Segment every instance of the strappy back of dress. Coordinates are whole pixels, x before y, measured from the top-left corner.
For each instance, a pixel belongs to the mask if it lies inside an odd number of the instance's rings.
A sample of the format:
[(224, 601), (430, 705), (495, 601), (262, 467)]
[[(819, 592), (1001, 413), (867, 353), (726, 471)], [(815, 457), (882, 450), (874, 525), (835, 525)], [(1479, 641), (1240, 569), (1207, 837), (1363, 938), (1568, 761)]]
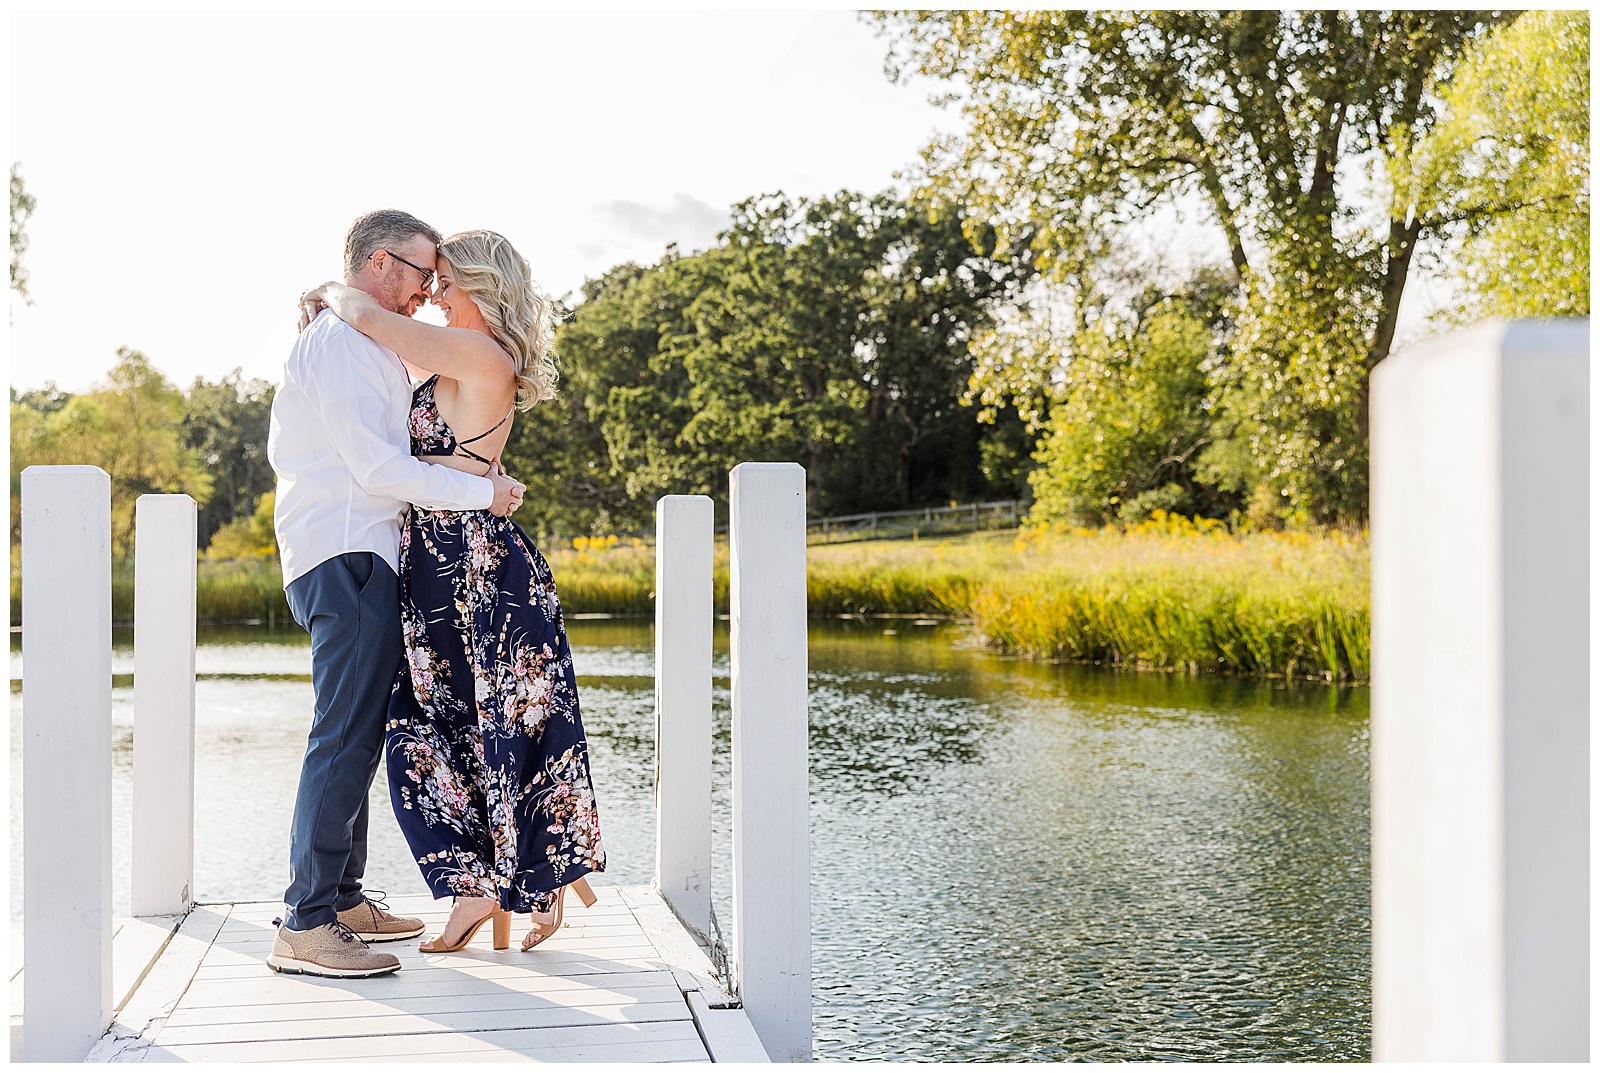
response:
[(478, 435), (464, 440), (458, 439), (439, 411), (435, 395), (435, 387), (438, 373), (415, 388), (410, 415), (410, 432), (412, 453), (420, 457), (461, 455), (492, 466), (492, 460), (470, 450), (465, 445), (479, 441), (495, 432), (511, 418), (515, 411), (514, 407), (492, 428)]

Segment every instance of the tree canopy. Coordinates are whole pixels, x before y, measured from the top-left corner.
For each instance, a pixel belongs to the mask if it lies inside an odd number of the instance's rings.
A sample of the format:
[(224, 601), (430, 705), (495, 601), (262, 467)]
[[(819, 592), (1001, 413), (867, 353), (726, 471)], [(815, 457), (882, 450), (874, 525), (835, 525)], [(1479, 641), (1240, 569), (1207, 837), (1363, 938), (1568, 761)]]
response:
[(1103, 523), (1139, 521), (1157, 509), (1185, 515), (1224, 516), (1239, 506), (1239, 499), (1201, 481), (1198, 461), (1214, 435), (1214, 423), (1207, 407), (1206, 359), (1226, 321), (1226, 282), (1215, 272), (1202, 272), (1175, 294), (1147, 291), (1126, 315), (1110, 310), (1068, 342), (1074, 352), (1039, 448), (1040, 467), (1032, 473), (1035, 520)]
[(50, 390), (42, 394), (43, 409), (28, 405), (32, 399), (12, 395), (10, 437), (12, 472), (13, 541), (20, 538), (20, 472), (29, 465), (97, 465), (110, 475), (113, 552), (121, 556), (132, 553), (134, 506), (140, 494), (185, 492), (204, 505), (210, 497), (214, 479), (199, 456), (185, 441), (183, 430), (185, 396), (162, 376), (142, 353), (123, 347), (117, 351), (118, 360), (104, 381), (87, 394), (66, 397)]
[[(1029, 250), (1046, 273), (1092, 309), (1121, 235), (1182, 199), (1205, 205), (1235, 278), (1229, 329), (1205, 355), (1213, 435), (1198, 462), (1198, 475), (1221, 492), (1246, 498), (1258, 516), (1310, 523), (1361, 520), (1366, 510), (1366, 397), (1368, 372), (1392, 347), (1403, 293), (1420, 245), (1451, 241), (1461, 221), (1461, 200), (1413, 197), (1417, 187), (1395, 163), (1414, 161), (1452, 111), (1451, 80), (1475, 47), (1511, 15), (1488, 11), (1252, 11), (912, 11), (875, 15), (890, 40), (888, 65), (893, 75), (921, 74), (949, 83), (964, 120), (963, 133), (930, 143), (921, 170), (928, 189), (964, 203), (970, 220), (994, 227), (1000, 256)], [(1036, 345), (981, 346), (975, 393), (989, 403), (1011, 401), (1025, 410), (1058, 399), (1077, 351), (1060, 339), (1082, 339), (1080, 323)], [(1472, 210), (1483, 235), (1520, 209), (1520, 200), (1479, 196)]]
[(1311, 248), (1310, 260), (1341, 260), (1371, 295), (1367, 365), (1386, 355), (1404, 282), (1418, 238), (1448, 222), (1394, 205), (1384, 220), (1366, 222), (1369, 194), (1340, 165), (1365, 154), (1376, 160), (1402, 153), (1433, 126), (1440, 108), (1428, 89), (1451, 71), (1467, 44), (1503, 19), (1495, 13), (1467, 11), (1173, 11), (893, 12), (879, 17), (893, 32), (890, 67), (960, 83), (966, 134), (934, 142), (926, 156), (931, 177), (965, 194), (972, 219), (993, 221), (1010, 246), (1029, 242), (1045, 266), (1072, 273), (1105, 249), (1118, 228), (1184, 192), (1202, 195), (1227, 243), (1235, 271), (1271, 274), (1275, 256)]
[(265, 455), (274, 386), (265, 380), (244, 378), (241, 369), (236, 369), (214, 382), (196, 377), (187, 394), (181, 424), (185, 444), (193, 450), (213, 479), (213, 495), (200, 509), (197, 522), (199, 543), (205, 548), (213, 535), (234, 519), (251, 515), (260, 500), (275, 489), (275, 475)]
[(1460, 298), (1449, 319), (1465, 322), (1485, 317), (1585, 316), (1589, 315), (1590, 127), (1589, 17), (1585, 11), (1529, 11), (1470, 47), (1454, 76), (1439, 91), (1443, 118), (1415, 148), (1396, 159), (1397, 199), (1414, 216), (1451, 221), (1460, 233), (1460, 242), (1448, 248), (1448, 261)]

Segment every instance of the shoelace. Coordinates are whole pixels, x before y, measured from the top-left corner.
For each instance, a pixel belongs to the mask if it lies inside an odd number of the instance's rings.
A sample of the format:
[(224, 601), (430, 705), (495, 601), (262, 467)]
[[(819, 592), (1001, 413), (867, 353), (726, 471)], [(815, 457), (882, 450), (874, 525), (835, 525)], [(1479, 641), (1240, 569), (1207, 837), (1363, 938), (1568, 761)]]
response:
[[(361, 942), (352, 929), (336, 920), (330, 923), (335, 933), (344, 943)], [(272, 922), (274, 926), (283, 926), (283, 918), (275, 917)]]
[(386, 902), (386, 892), (379, 890), (376, 891), (368, 890), (363, 892), (363, 899), (377, 908), (386, 912), (390, 909)]

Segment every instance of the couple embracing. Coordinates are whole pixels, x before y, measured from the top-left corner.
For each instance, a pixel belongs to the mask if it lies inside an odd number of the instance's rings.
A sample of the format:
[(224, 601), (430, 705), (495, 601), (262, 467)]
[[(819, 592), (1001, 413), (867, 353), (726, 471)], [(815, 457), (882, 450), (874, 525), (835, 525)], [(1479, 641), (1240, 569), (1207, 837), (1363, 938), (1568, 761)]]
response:
[[(448, 238), (409, 214), (387, 209), (358, 218), (345, 239), (343, 283), (327, 283), (303, 294), (301, 329), (273, 404), (268, 451), (277, 479), (275, 523), (288, 602), (296, 621), (311, 634), (315, 709), (292, 819), (287, 907), (267, 961), (276, 971), (340, 977), (376, 976), (399, 969), (399, 959), (366, 944), (417, 937), (424, 922), (395, 915), (363, 890), (370, 787), (385, 751), (394, 813), (431, 892), (455, 901), (443, 934), (421, 944), (424, 953), (460, 949), (490, 920), (497, 950), (509, 945), (510, 913), (530, 913), (526, 951), (559, 929), (566, 887), (591, 904), (586, 875), (605, 864), (568, 640), (551, 572), (542, 554), (510, 518), (524, 490), (498, 463), (516, 413), (552, 396), (557, 373), (550, 349), (557, 314), (510, 243), (492, 231), (468, 231)], [(447, 328), (410, 319), (429, 300), (445, 312)]]

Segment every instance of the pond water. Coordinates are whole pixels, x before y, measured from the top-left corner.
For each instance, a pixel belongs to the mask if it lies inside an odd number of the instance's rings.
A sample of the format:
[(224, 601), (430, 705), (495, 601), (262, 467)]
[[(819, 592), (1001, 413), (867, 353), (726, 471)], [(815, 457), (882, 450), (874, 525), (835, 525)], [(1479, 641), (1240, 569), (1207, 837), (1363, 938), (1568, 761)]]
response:
[[(1364, 1060), (1369, 1056), (1368, 693), (1362, 688), (1119, 672), (1008, 660), (973, 648), (956, 625), (817, 620), (810, 629), (810, 768), (816, 1057), (834, 1060)], [(298, 630), (234, 627), (203, 630), (198, 656), (196, 893), (201, 900), (280, 898), (287, 879), (287, 828), (312, 699), (307, 638)], [(606, 882), (648, 883), (653, 868), (653, 638), (648, 620), (579, 620), (569, 624), (610, 865)], [(118, 630), (114, 655), (115, 897), (117, 912), (128, 910), (132, 736), (131, 637)], [(727, 636), (716, 633), (715, 901), (719, 919), (730, 928)], [(369, 884), (393, 894), (427, 893), (393, 822), (381, 771), (375, 787)], [(21, 849), (21, 660), (12, 635), (11, 844)], [(21, 867), (11, 869), (12, 920), (21, 914)]]

